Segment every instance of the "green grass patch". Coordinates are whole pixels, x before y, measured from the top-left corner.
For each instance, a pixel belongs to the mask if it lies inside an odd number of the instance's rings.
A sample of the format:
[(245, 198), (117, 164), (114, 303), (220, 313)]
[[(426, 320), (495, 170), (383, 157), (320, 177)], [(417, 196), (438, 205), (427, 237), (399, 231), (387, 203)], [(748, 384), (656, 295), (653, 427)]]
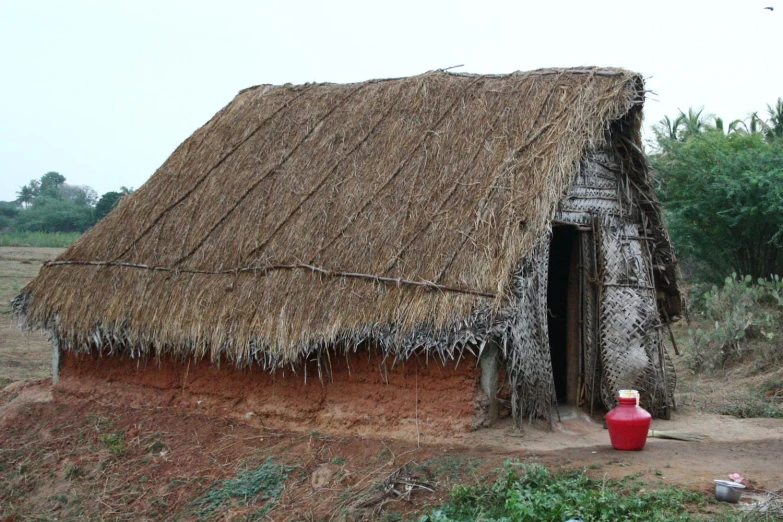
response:
[(124, 438), (124, 434), (121, 432), (114, 433), (110, 433), (99, 435), (99, 440), (103, 443), (105, 447), (113, 453), (117, 454), (121, 454), (125, 451)]
[(202, 495), (193, 502), (197, 515), (204, 518), (221, 508), (238, 502), (250, 507), (261, 506), (244, 520), (263, 520), (266, 514), (272, 507), (278, 496), (282, 491), (288, 475), (293, 468), (276, 464), (272, 457), (268, 457), (261, 466), (253, 469), (240, 470), (236, 477), (219, 480)]
[(34, 232), (16, 232), (12, 233), (0, 233), (0, 247), (40, 247), (63, 248), (68, 247), (78, 239), (82, 234), (78, 232), (68, 233), (56, 232), (58, 233)]
[[(651, 486), (640, 481), (637, 474), (618, 480), (593, 480), (582, 472), (576, 471), (553, 473), (541, 464), (523, 464), (507, 461), (495, 481), (472, 486), (458, 485), (453, 488), (446, 503), (419, 517), (418, 522), (458, 522), (466, 521), (501, 522), (562, 522), (579, 516), (586, 522), (604, 521), (609, 522), (631, 521), (646, 522), (682, 522), (716, 520), (715, 515), (701, 515), (694, 512), (706, 502), (705, 494), (679, 487), (665, 486)], [(720, 518), (727, 521), (740, 519)]]

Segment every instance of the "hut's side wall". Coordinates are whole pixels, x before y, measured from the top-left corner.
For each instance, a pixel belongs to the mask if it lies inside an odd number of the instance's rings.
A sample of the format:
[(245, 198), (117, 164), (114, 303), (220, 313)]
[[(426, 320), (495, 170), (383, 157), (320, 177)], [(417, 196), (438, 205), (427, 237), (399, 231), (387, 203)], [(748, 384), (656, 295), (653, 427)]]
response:
[(191, 408), (208, 413), (241, 417), (274, 429), (318, 429), (336, 433), (345, 432), (406, 437), (427, 436), (463, 432), (480, 427), (487, 412), (488, 402), (479, 385), (481, 370), (475, 358), (468, 353), (458, 364), (453, 360), (445, 364), (421, 355), (396, 363), (384, 362), (382, 354), (364, 350), (332, 357), (322, 363), (323, 379), (319, 379), (317, 362), (310, 362), (296, 371), (282, 370), (271, 373), (257, 366), (238, 371), (232, 364), (215, 365), (207, 361), (189, 363), (165, 358), (145, 362), (120, 355), (104, 356), (97, 354), (64, 352), (58, 392), (73, 394), (88, 394), (92, 397), (138, 406), (154, 404)]

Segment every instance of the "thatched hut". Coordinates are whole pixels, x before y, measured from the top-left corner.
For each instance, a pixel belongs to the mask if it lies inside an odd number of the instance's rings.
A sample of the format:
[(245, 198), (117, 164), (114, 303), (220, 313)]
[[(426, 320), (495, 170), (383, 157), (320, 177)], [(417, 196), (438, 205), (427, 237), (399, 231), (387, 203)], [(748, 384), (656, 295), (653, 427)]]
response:
[[(12, 303), (24, 326), (50, 331), (64, 370), (85, 374), (112, 365), (114, 375), (182, 368), (194, 361), (205, 371), (233, 372), (253, 385), (258, 408), (276, 394), (297, 401), (290, 375), (327, 393), (356, 377), (354, 369), (365, 361), (378, 379), (335, 399), (345, 412), (363, 400), (369, 410), (388, 393), (412, 409), (414, 370), (417, 416), (429, 406), (422, 397), (431, 378), (452, 384), (430, 387), (466, 412), (478, 407), (494, 418), (499, 377), (505, 383), (515, 419), (553, 418), (558, 403), (611, 407), (618, 388), (640, 388), (644, 405), (657, 415), (667, 417), (673, 405), (674, 372), (662, 341), (665, 324), (681, 314), (675, 258), (653, 190), (639, 135), (645, 93), (641, 76), (621, 69), (544, 69), (504, 75), (467, 75), (436, 71), (413, 77), (350, 84), (262, 85), (245, 90), (174, 151), (152, 178), (54, 261), (48, 262)], [(389, 375), (404, 365), (393, 394)], [(486, 400), (470, 402), (482, 389)]]

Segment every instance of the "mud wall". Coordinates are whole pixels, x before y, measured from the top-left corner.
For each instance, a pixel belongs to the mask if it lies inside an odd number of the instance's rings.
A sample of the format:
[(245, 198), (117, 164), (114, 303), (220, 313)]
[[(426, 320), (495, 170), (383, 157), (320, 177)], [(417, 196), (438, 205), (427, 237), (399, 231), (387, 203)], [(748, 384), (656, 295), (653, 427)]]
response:
[(65, 353), (61, 362), (59, 393), (89, 395), (104, 401), (120, 401), (132, 407), (168, 406), (192, 408), (210, 414), (234, 416), (273, 429), (318, 429), (326, 432), (411, 437), (419, 435), (426, 437), (468, 431), (484, 424), (488, 401), (479, 384), (481, 371), (476, 359), (468, 354), (458, 363), (451, 361), (447, 365), (422, 355), (394, 365), (380, 355), (363, 352), (346, 355), (331, 354), (331, 371), (319, 381), (317, 365), (313, 362), (294, 371), (264, 372), (259, 367), (238, 370), (228, 364), (217, 365), (204, 361), (181, 362), (168, 359), (143, 361), (120, 356), (107, 356)]

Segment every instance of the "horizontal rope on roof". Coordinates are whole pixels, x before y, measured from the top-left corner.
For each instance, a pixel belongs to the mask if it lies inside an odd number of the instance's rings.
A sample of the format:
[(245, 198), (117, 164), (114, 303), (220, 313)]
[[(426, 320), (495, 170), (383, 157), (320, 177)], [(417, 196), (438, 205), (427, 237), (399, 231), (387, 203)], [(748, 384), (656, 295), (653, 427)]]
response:
[(80, 265), (130, 268), (179, 273), (187, 273), (207, 275), (236, 275), (251, 272), (255, 274), (261, 272), (264, 277), (271, 271), (301, 269), (310, 271), (326, 277), (347, 278), (361, 279), (399, 286), (415, 286), (438, 291), (460, 293), (490, 298), (498, 298), (497, 293), (455, 286), (439, 284), (428, 281), (417, 281), (366, 274), (330, 270), (303, 263), (260, 266), (252, 266), (214, 271), (163, 266), (154, 266), (136, 263), (109, 261), (67, 260), (45, 262), (44, 266)]

